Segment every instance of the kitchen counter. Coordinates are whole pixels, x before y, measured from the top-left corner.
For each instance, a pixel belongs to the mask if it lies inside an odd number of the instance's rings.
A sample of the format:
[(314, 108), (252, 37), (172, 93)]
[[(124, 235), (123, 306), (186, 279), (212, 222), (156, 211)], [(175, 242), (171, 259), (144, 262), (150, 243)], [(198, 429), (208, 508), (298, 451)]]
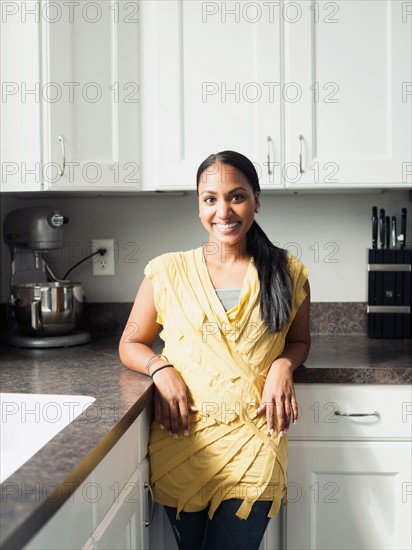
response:
[(294, 371), (294, 381), (298, 383), (312, 383), (401, 384), (412, 384), (412, 339), (370, 339), (363, 335), (347, 335), (317, 334), (312, 336), (312, 343), (310, 353), (305, 364)]
[[(16, 349), (4, 345), (0, 347), (2, 361), (1, 392), (87, 395), (95, 397), (95, 402), (82, 414), (54, 438), (40, 451), (1, 485), (0, 545), (9, 548), (18, 548), (25, 544), (70, 496), (69, 487), (76, 488), (97, 465), (115, 444), (152, 398), (152, 387), (150, 378), (125, 368), (120, 362), (117, 349), (117, 337), (100, 337), (85, 345), (56, 349)], [(305, 365), (295, 370), (295, 383), (339, 383), (406, 384), (412, 382), (412, 340), (369, 340), (364, 335), (346, 336), (317, 334), (313, 339), (310, 356)], [(66, 487), (51, 504), (44, 489), (51, 486)], [(155, 351), (161, 352), (161, 340), (156, 340)]]
[[(96, 340), (86, 345), (63, 348), (39, 349), (21, 349), (0, 346), (1, 366), (1, 392), (88, 395), (97, 399), (90, 407), (57, 435), (21, 468), (1, 484), (0, 537), (0, 548), (21, 548), (67, 499), (72, 491), (84, 480), (116, 443), (153, 397), (151, 378), (124, 368), (119, 359), (117, 348), (118, 338), (109, 337)], [(46, 502), (46, 495), (54, 486), (60, 489), (53, 503)]]

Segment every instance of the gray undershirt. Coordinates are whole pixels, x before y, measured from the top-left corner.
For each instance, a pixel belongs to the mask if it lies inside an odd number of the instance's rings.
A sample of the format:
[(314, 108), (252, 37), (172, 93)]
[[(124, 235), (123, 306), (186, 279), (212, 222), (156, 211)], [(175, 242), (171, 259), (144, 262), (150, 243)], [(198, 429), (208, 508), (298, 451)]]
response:
[(233, 289), (216, 289), (216, 293), (222, 304), (226, 312), (227, 311), (238, 305), (241, 288), (235, 288)]

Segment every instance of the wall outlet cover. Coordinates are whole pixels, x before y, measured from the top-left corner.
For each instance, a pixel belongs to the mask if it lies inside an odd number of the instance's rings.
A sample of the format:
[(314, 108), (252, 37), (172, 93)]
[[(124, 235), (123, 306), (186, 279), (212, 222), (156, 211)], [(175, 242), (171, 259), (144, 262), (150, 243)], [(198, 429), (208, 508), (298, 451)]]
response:
[(96, 255), (91, 258), (92, 264), (92, 272), (94, 276), (114, 276), (115, 274), (114, 239), (92, 239), (92, 252), (96, 251), (100, 248), (106, 248), (106, 252), (103, 256), (99, 255)]

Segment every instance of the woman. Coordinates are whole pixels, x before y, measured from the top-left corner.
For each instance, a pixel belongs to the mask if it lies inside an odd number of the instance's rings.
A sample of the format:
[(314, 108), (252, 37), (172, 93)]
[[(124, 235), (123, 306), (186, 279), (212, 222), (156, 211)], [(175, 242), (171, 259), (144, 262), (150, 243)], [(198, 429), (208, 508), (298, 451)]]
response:
[[(155, 419), (152, 424), (150, 442), (151, 478), (156, 502), (165, 505), (180, 550), (257, 549), (270, 518), (276, 516), (286, 489), (287, 443), (285, 436), (292, 418), (296, 423), (298, 411), (292, 376), (293, 370), (306, 360), (310, 346), (309, 325), (309, 286), (306, 269), (298, 259), (272, 244), (254, 220), (260, 205), (260, 188), (255, 167), (244, 155), (231, 151), (225, 151), (208, 157), (197, 170), (197, 188), (200, 220), (209, 234), (208, 244), (194, 250), (164, 254), (149, 261), (128, 322), (139, 328), (132, 342), (122, 337), (119, 349), (122, 362), (129, 368), (152, 376), (155, 387)], [(155, 355), (151, 347), (160, 325), (164, 326), (160, 335), (165, 344), (161, 355)]]

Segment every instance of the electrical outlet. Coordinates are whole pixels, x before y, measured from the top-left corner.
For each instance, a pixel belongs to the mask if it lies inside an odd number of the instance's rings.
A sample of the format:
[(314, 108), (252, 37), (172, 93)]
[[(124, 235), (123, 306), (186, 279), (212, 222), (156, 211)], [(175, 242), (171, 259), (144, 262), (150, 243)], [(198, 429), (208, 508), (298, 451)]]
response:
[(102, 256), (98, 254), (92, 257), (92, 272), (94, 276), (115, 276), (114, 239), (92, 239), (92, 251), (96, 251), (100, 248), (106, 248), (106, 253)]

